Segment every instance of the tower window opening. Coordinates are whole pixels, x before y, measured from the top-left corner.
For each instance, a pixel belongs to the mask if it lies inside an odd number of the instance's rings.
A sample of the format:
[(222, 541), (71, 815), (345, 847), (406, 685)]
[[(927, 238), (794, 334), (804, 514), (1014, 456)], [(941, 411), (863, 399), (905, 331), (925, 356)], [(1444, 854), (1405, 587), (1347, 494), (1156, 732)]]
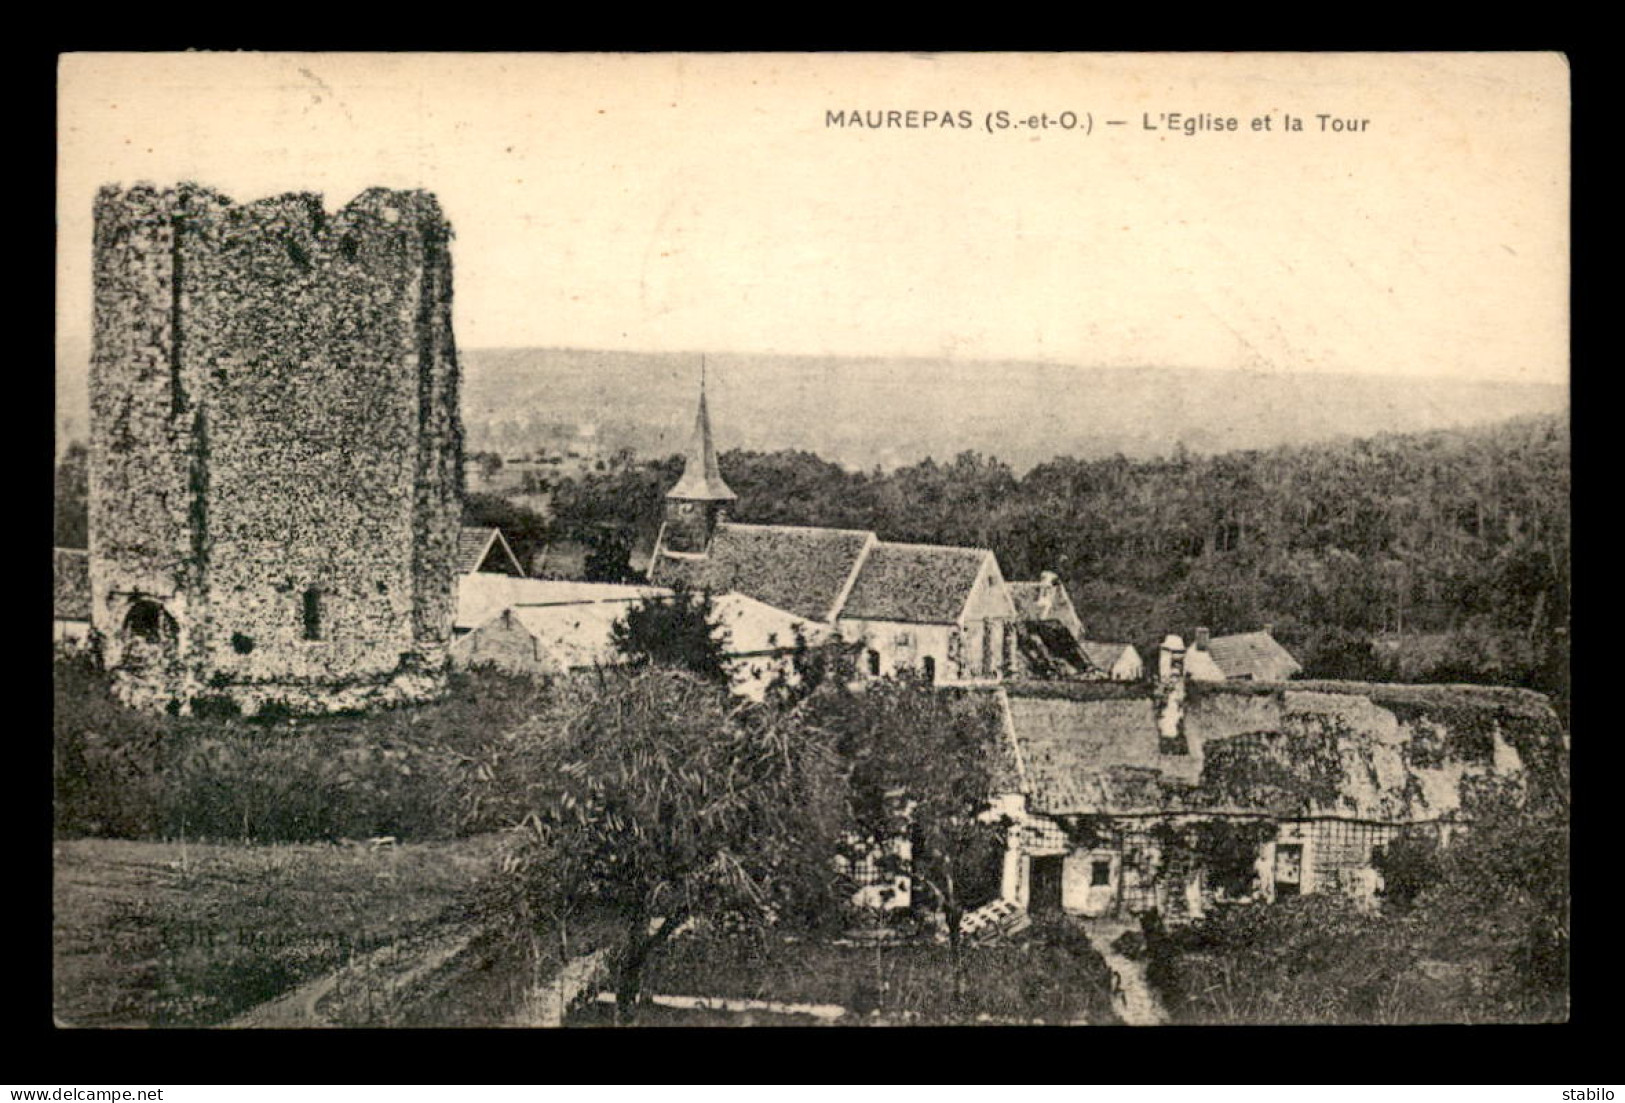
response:
[(303, 595), (303, 637), (307, 640), (322, 640), (322, 594), (316, 587), (306, 589)]
[(129, 637), (152, 643), (160, 643), (174, 638), (176, 631), (174, 621), (159, 603), (148, 600), (139, 600), (132, 604), (124, 623), (124, 631)]

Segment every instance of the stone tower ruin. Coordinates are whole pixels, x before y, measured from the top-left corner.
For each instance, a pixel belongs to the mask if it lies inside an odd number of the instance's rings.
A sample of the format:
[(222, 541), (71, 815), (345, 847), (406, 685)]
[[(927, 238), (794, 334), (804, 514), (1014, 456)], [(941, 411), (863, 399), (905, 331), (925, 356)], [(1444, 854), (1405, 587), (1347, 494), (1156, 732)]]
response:
[(315, 194), (290, 194), (242, 205), (206, 188), (185, 184), (173, 189), (104, 187), (95, 209), (90, 550), (93, 622), (118, 694), (130, 704), (187, 712), (200, 702), (228, 700), (247, 714), (271, 705), (301, 712), (351, 709), (425, 698), (442, 689), (452, 620), (462, 467), (459, 378), (451, 325), (450, 227), (430, 194), (371, 189), (331, 214)]

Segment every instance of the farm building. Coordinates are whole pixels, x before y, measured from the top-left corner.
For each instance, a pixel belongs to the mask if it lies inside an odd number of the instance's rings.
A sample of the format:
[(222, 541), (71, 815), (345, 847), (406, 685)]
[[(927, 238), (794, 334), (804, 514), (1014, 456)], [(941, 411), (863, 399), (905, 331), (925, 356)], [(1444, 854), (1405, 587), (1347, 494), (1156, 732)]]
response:
[(1379, 886), (1373, 855), (1404, 833), (1426, 833), (1445, 842), (1460, 825), (1462, 785), (1487, 774), (1512, 774), (1537, 761), (1547, 764), (1563, 737), (1547, 700), (1531, 691), (1491, 687), (1382, 685), (1344, 682), (1186, 684), (1175, 657), (1175, 679), (1146, 689), (1108, 684), (1015, 683), (1000, 689), (1015, 785), (994, 803), (1009, 824), (1001, 897), (1032, 913), (1060, 911), (1088, 916), (1133, 914), (1154, 908), (1173, 918), (1199, 915), (1214, 899), (1271, 898), (1298, 893), (1329, 892), (1369, 899)]
[(1260, 631), (1210, 638), (1207, 629), (1198, 627), (1186, 658), (1188, 677), (1200, 681), (1244, 681), (1275, 682), (1286, 681), (1302, 671), (1301, 664), (1274, 639), (1271, 625), (1265, 625)]

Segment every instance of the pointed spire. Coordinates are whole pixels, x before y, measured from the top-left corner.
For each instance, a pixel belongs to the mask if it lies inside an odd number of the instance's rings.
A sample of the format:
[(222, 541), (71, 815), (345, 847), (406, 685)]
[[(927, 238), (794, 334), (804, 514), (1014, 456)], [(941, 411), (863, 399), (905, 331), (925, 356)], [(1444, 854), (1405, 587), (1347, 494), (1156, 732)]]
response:
[(705, 390), (704, 359), (702, 354), (701, 363), (701, 382), (698, 410), (692, 440), (686, 457), (684, 473), (678, 482), (667, 494), (667, 498), (697, 501), (734, 501), (737, 497), (720, 476), (708, 413)]

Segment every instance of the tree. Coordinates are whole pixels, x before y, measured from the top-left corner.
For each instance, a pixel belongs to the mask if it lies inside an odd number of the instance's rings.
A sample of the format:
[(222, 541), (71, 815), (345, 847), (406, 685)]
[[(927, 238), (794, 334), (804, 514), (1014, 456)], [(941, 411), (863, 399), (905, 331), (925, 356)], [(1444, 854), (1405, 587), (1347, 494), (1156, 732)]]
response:
[(611, 909), (620, 917), (621, 935), (612, 960), (619, 1018), (634, 1017), (646, 967), (686, 921), (723, 919), (783, 927), (811, 925), (830, 914), (837, 884), (831, 861), (842, 815), (841, 766), (828, 738), (798, 723), (796, 712), (736, 704), (718, 687), (683, 671), (654, 667), (608, 673), (567, 687), (557, 715), (537, 719), (519, 734), (536, 748), (544, 767), (533, 774), (535, 849), (515, 872), (536, 898), (554, 900), (535, 911), (554, 914), (589, 902)]
[[(997, 895), (1004, 826), (987, 816), (1001, 776), (998, 714), (989, 695), (937, 690), (920, 680), (905, 677), (868, 683), (859, 693), (840, 689), (809, 699), (810, 721), (838, 734), (838, 744), (849, 763), (852, 814), (860, 841), (879, 850), (882, 871), (908, 874), (917, 899), (921, 889), (945, 921), (957, 996), (964, 993), (960, 965), (961, 923), (968, 910)], [(910, 841), (908, 857), (892, 854), (886, 843), (902, 836)]]
[(615, 647), (633, 666), (664, 665), (687, 670), (709, 681), (726, 684), (730, 679), (726, 655), (728, 632), (716, 621), (716, 612), (709, 594), (678, 586), (669, 599), (653, 598), (633, 604), (624, 618), (612, 627), (612, 641)]

